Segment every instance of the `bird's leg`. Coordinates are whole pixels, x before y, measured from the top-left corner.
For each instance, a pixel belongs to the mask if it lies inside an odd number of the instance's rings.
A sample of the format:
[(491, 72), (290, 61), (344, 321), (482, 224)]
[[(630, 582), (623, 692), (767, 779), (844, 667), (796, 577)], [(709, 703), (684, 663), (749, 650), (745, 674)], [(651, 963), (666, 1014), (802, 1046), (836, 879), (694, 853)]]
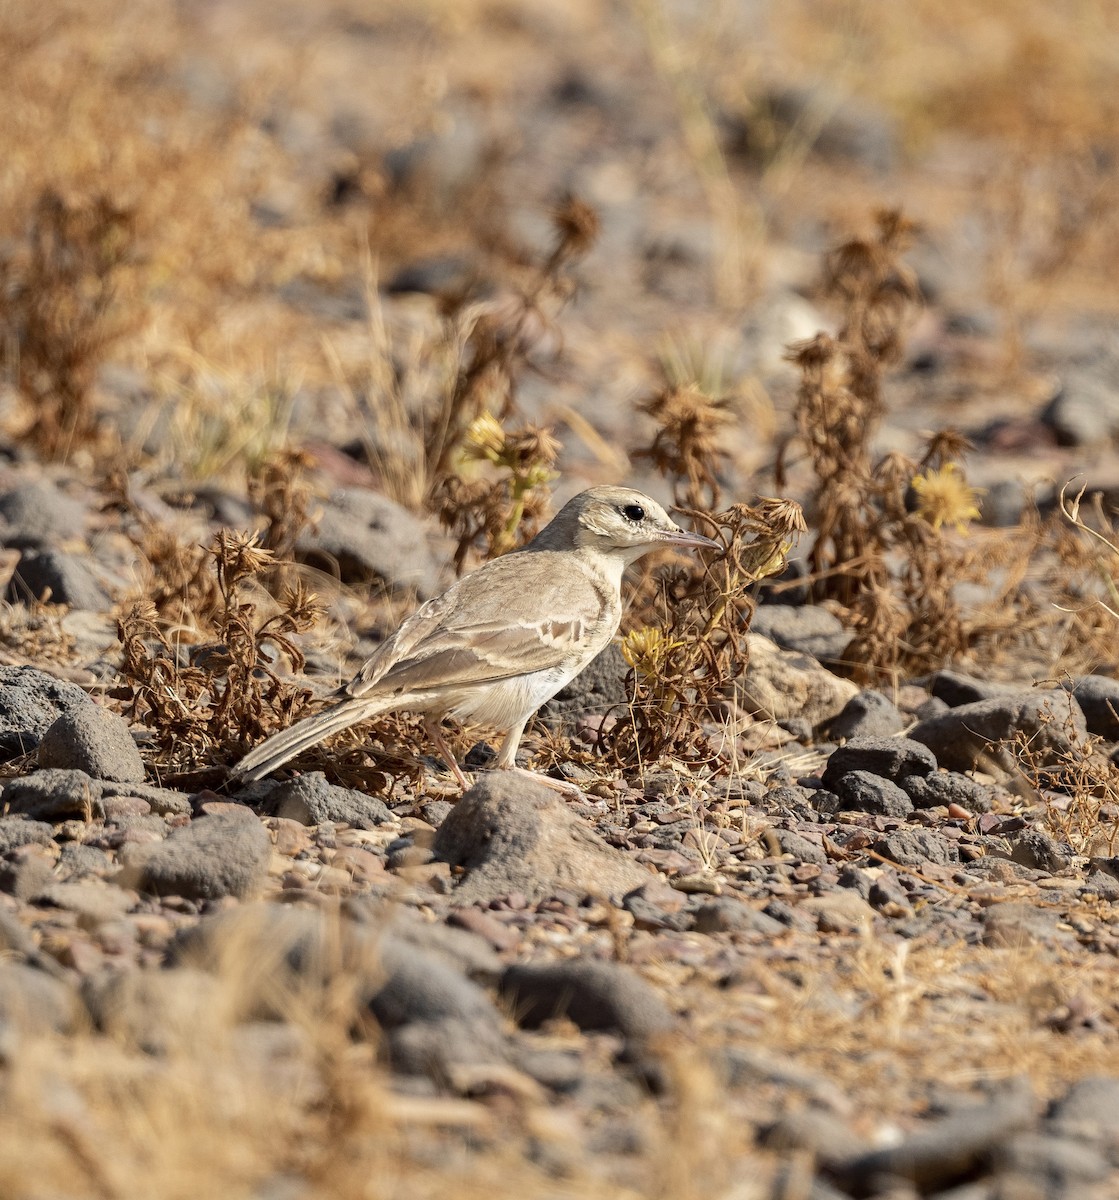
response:
[(506, 770), (524, 776), (560, 793), (567, 799), (585, 802), (586, 798), (578, 787), (565, 781), (556, 780), (533, 771), (516, 766), (515, 759), (520, 740), (529, 717), (527, 716), (509, 730), (502, 744), (494, 764), (496, 769)]
[(436, 748), (439, 754), (450, 769), (464, 792), (469, 789), (470, 784), (449, 747), (443, 735), (439, 720), (430, 716), (424, 716), (423, 723), (425, 732)]

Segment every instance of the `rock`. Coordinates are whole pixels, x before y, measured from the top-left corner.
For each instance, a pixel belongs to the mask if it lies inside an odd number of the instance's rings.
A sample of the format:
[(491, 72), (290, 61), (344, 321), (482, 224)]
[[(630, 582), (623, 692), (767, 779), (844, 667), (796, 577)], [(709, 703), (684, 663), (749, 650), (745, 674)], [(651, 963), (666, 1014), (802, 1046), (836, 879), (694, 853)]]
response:
[(1083, 1078), (1074, 1082), (1065, 1096), (1054, 1104), (1050, 1118), (1051, 1127), (1063, 1136), (1089, 1141), (1103, 1142), (1112, 1147), (1119, 1146), (1119, 1079), (1111, 1076), (1095, 1075)]
[(1015, 685), (973, 678), (962, 673), (946, 669), (933, 673), (928, 682), (928, 689), (933, 698), (941, 700), (951, 708), (984, 700), (993, 699), (1018, 692), (1022, 689)]
[(883, 738), (860, 738), (853, 738), (830, 755), (822, 777), (825, 788), (835, 791), (839, 780), (852, 771), (865, 772), (897, 783), (909, 776), (928, 776), (937, 769), (937, 760), (926, 747), (908, 738), (893, 737)]
[(127, 724), (120, 716), (98, 704), (89, 704), (63, 714), (44, 732), (38, 751), (39, 767), (81, 770), (94, 778), (128, 783), (143, 782), (145, 775), (145, 767)]
[(1119, 429), (1119, 393), (1112, 379), (1088, 370), (1075, 369), (1068, 372), (1060, 384), (1058, 390), (1040, 414), (1040, 421), (1052, 430), (1058, 445), (1074, 447), (1106, 445)]
[(467, 870), (452, 896), (456, 903), (487, 901), (519, 891), (531, 899), (543, 899), (560, 890), (571, 890), (579, 896), (591, 894), (618, 898), (649, 880), (648, 873), (606, 842), (569, 809), (555, 790), (525, 777), (496, 772), (481, 779), (461, 799), (436, 833), (433, 848), (437, 858)]
[(1119, 741), (1119, 680), (1099, 675), (1085, 675), (1065, 682), (1061, 685), (1074, 696), (1082, 711), (1089, 732), (1111, 742)]
[(137, 899), (135, 894), (110, 884), (87, 882), (52, 882), (37, 892), (34, 897), (36, 903), (42, 905), (46, 904), (74, 913), (78, 919), (78, 925), (83, 928), (94, 929), (104, 923), (121, 917), (133, 907)]
[(829, 861), (826, 853), (821, 845), (792, 830), (782, 829), (773, 829), (773, 836), (780, 848), (782, 854), (790, 855), (795, 861), (823, 865)]
[(866, 771), (851, 770), (838, 777), (832, 784), (836, 795), (840, 798), (842, 810), (867, 812), (886, 816), (903, 818), (913, 811), (913, 804), (904, 790), (890, 780)]
[(0, 1029), (14, 1029), (27, 1034), (66, 1033), (72, 1029), (80, 1009), (77, 993), (69, 984), (45, 972), (23, 964), (0, 961)]
[(103, 798), (137, 798), (146, 802), (152, 812), (162, 815), (191, 815), (193, 808), (190, 797), (183, 793), (170, 789), (143, 783), (124, 783), (111, 780), (98, 780), (101, 785)]
[(913, 1183), (923, 1195), (930, 1195), (947, 1185), (968, 1177), (983, 1166), (1011, 1134), (1030, 1125), (1034, 1117), (1034, 1102), (1027, 1088), (1017, 1087), (1008, 1090), (981, 1106), (972, 1107), (926, 1125), (890, 1147), (855, 1154), (845, 1162), (834, 1165), (830, 1174), (849, 1195), (872, 1195), (878, 1193), (877, 1182), (892, 1177)]
[[(1039, 1181), (1045, 1180), (1046, 1194), (1053, 1196), (1074, 1196), (1081, 1193), (1085, 1185), (1113, 1177), (1111, 1163), (1099, 1150), (1072, 1139), (1045, 1135), (1031, 1129), (1011, 1137), (1001, 1144), (993, 1156), (993, 1167), (998, 1174), (1001, 1195), (1028, 1194), (1023, 1189), (1035, 1189)], [(1020, 1187), (1015, 1190), (1014, 1179), (1020, 1181)]]
[(455, 1077), (456, 1068), (475, 1067), (508, 1061), (511, 1055), (504, 1033), (491, 1019), (466, 1021), (455, 1018), (447, 1018), (436, 1021), (417, 1021), (389, 1030), (385, 1036), (385, 1046), (392, 1069), (402, 1075), (425, 1075), (443, 1086)]
[(369, 1001), (369, 1009), (382, 1027), (389, 1030), (416, 1022), (432, 1023), (452, 1019), (469, 1026), (480, 1022), (496, 1028), (500, 1022), (499, 1014), (488, 994), (447, 960), (410, 943), (400, 941), (390, 935), (383, 940), (380, 955), (384, 980)]
[(656, 991), (632, 969), (617, 963), (580, 957), (552, 963), (512, 965), (506, 970), (501, 980), (501, 994), (508, 1008), (522, 1027), (534, 1029), (550, 1019), (565, 1017), (584, 1030), (616, 1030), (630, 1040), (643, 1041), (674, 1029), (675, 1018)]
[(53, 856), (42, 846), (31, 844), (13, 851), (0, 861), (0, 890), (22, 901), (31, 900), (52, 882), (54, 862)]
[(48, 480), (35, 480), (20, 485), (0, 495), (0, 541), (5, 546), (22, 549), (72, 539), (83, 531), (86, 521), (86, 510), (84, 506), (63, 493)]
[(127, 862), (129, 885), (159, 895), (175, 895), (190, 899), (214, 900), (228, 895), (243, 898), (255, 894), (263, 886), (271, 859), (271, 839), (259, 820), (250, 814), (246, 817), (230, 813), (196, 819), (171, 833), (161, 844), (133, 846)]
[(900, 785), (912, 801), (915, 808), (925, 809), (956, 804), (973, 813), (989, 812), (993, 806), (993, 797), (990, 789), (957, 772), (949, 771), (938, 771), (926, 776), (911, 775), (903, 778)]
[(25, 845), (32, 844), (49, 845), (52, 840), (54, 831), (52, 825), (46, 822), (27, 819), (19, 816), (0, 817), (0, 856)]
[(723, 896), (702, 904), (695, 910), (692, 927), (696, 932), (708, 934), (724, 932), (734, 932), (753, 933), (772, 938), (783, 935), (786, 931), (786, 926), (761, 911), (734, 897)]
[(51, 602), (85, 610), (102, 611), (112, 603), (111, 598), (86, 558), (79, 557), (54, 548), (23, 551), (7, 591), (8, 598), (18, 603), (49, 597)]
[(873, 927), (875, 912), (866, 901), (854, 891), (844, 889), (805, 899), (797, 907), (802, 916), (807, 915), (814, 919), (820, 932), (842, 934), (863, 932)]
[(1043, 764), (1054, 762), (1088, 736), (1084, 715), (1074, 698), (1062, 691), (1038, 692), (1030, 691), (960, 705), (941, 715), (921, 721), (910, 731), (909, 738), (928, 746), (942, 767), (967, 772), (982, 763), (996, 765), (1006, 770), (1017, 770), (1017, 761), (1010, 745), (1016, 738), (1028, 743), (1030, 754)]
[(60, 681), (45, 673), (30, 667), (0, 666), (0, 757), (6, 760), (35, 751), (46, 729), (61, 715), (93, 703), (85, 692), (77, 686)]
[(612, 643), (603, 651), (575, 678), (542, 707), (538, 715), (549, 727), (570, 728), (582, 716), (589, 713), (602, 714), (613, 708), (625, 707), (630, 699), (624, 684), (630, 669), (617, 644)]
[(931, 831), (922, 829), (904, 829), (896, 832), (878, 841), (873, 847), (874, 851), (889, 861), (903, 866), (918, 867), (929, 863), (943, 865), (959, 862), (959, 852), (955, 846)]
[(767, 638), (783, 649), (812, 657), (822, 663), (840, 662), (851, 639), (851, 633), (836, 616), (826, 609), (815, 605), (797, 605), (773, 603), (763, 603), (757, 608), (751, 621), (751, 631)]
[(1058, 929), (1058, 916), (1051, 911), (1025, 902), (1009, 902), (994, 905), (984, 911), (982, 919), (983, 925), (982, 941), (984, 945), (1019, 949), (1032, 946), (1045, 946), (1064, 939)]
[(868, 689), (852, 697), (837, 716), (825, 724), (821, 732), (831, 741), (841, 741), (856, 737), (886, 737), (901, 731), (908, 723), (896, 706), (883, 693)]
[(62, 845), (56, 870), (59, 880), (65, 882), (91, 877), (103, 877), (116, 869), (113, 862), (104, 851), (93, 846), (72, 842), (67, 842)]
[(72, 818), (89, 821), (104, 814), (101, 802), (103, 792), (101, 784), (83, 771), (75, 769), (45, 768), (31, 775), (10, 780), (4, 788), (2, 795), (3, 804), (9, 813), (23, 813), (34, 819), (60, 821)]
[(318, 825), (328, 822), (344, 823), (356, 829), (372, 829), (393, 819), (391, 812), (382, 801), (358, 791), (329, 784), (323, 772), (310, 772), (278, 785), (268, 795), (268, 803), (276, 816), (297, 821), (305, 825)]
[(814, 727), (837, 715), (857, 692), (855, 685), (830, 673), (812, 657), (780, 649), (773, 641), (750, 632), (748, 636), (749, 662), (744, 678), (738, 681), (739, 700), (746, 711), (777, 722), (796, 717), (804, 719)]
[(321, 568), (348, 584), (378, 581), (392, 589), (413, 589), (423, 599), (439, 591), (440, 571), (429, 545), (427, 527), (407, 510), (379, 493), (358, 489), (341, 489), (333, 494), (315, 526), (302, 533), (295, 548), (298, 560)]
[(228, 981), (189, 966), (153, 970), (112, 971), (90, 977), (83, 983), (82, 996), (95, 1027), (111, 1037), (132, 1044), (147, 1054), (165, 1054), (176, 1050), (190, 1054), (201, 1031), (221, 1024), (229, 1007)]
[(1026, 829), (1010, 836), (1011, 852), (1011, 860), (1024, 866), (1051, 874), (1055, 874), (1068, 869), (1073, 863), (1073, 853), (1070, 847), (1057, 841), (1051, 836), (1040, 830)]

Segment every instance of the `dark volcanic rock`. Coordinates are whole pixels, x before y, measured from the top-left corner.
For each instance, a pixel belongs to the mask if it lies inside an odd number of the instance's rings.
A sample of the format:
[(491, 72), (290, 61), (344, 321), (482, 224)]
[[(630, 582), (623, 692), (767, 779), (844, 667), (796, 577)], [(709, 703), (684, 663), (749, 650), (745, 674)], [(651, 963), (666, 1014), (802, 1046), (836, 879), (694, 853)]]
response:
[(227, 896), (243, 898), (259, 891), (267, 875), (272, 849), (271, 840), (261, 823), (246, 809), (246, 815), (227, 813), (197, 819), (172, 833), (160, 844), (135, 847), (128, 859), (128, 874), (136, 876), (134, 887), (160, 895), (175, 895), (190, 899), (215, 899)]
[(63, 493), (47, 480), (38, 480), (22, 484), (0, 495), (0, 541), (3, 545), (16, 548), (38, 547), (49, 543), (73, 538), (81, 533), (85, 526), (86, 511), (83, 505)]
[(1112, 742), (1119, 741), (1119, 680), (1100, 675), (1085, 675), (1066, 682), (1062, 686), (1074, 696), (1084, 715), (1089, 732)]
[(853, 738), (845, 745), (834, 751), (828, 759), (823, 776), (824, 786), (836, 792), (836, 783), (849, 772), (862, 771), (896, 782), (907, 776), (928, 776), (937, 769), (937, 760), (928, 748), (908, 738), (889, 737), (885, 738)]
[(83, 690), (74, 685), (60, 681), (45, 673), (30, 667), (0, 666), (0, 754), (5, 760), (34, 751), (46, 730), (61, 715), (93, 703)]
[(934, 673), (928, 681), (929, 692), (935, 698), (943, 701), (952, 708), (982, 700), (992, 699), (1020, 691), (1018, 686), (974, 678), (959, 672), (946, 669)]
[(358, 791), (330, 784), (322, 772), (310, 772), (278, 785), (268, 794), (268, 805), (276, 816), (297, 821), (306, 825), (317, 825), (327, 822), (344, 823), (358, 829), (370, 829), (392, 820), (392, 814), (382, 801)]
[(836, 616), (824, 608), (813, 605), (766, 604), (759, 605), (751, 621), (751, 630), (768, 638), (782, 648), (810, 655), (823, 663), (840, 660), (851, 639), (851, 633)]
[(829, 740), (837, 741), (860, 737), (887, 737), (901, 731), (908, 722), (889, 698), (876, 690), (865, 690), (849, 700), (842, 711), (824, 726), (822, 731)]
[(832, 783), (836, 794), (840, 798), (843, 810), (860, 811), (895, 817), (904, 817), (913, 811), (913, 804), (904, 790), (890, 780), (863, 770), (851, 770), (842, 775)]
[(918, 829), (905, 829), (896, 832), (878, 841), (874, 846), (874, 850), (888, 860), (903, 866), (919, 867), (927, 863), (945, 865), (959, 861), (959, 852), (955, 846), (930, 830)]
[(330, 574), (336, 574), (343, 583), (367, 583), (374, 578), (395, 589), (413, 589), (423, 599), (438, 591), (440, 576), (439, 569), (428, 543), (427, 528), (412, 513), (379, 493), (358, 489), (343, 489), (334, 493), (315, 525), (300, 536), (295, 550), (300, 561), (320, 566)]
[(45, 731), (37, 753), (40, 767), (82, 770), (94, 778), (126, 783), (143, 782), (145, 775), (144, 764), (127, 724), (123, 718), (98, 704), (89, 704), (63, 714)]
[(39, 550), (24, 550), (8, 589), (8, 597), (14, 601), (38, 600), (47, 595), (53, 603), (69, 605), (74, 608), (99, 612), (109, 607), (112, 600), (87, 560), (54, 548)]
[(633, 970), (620, 964), (588, 958), (576, 958), (553, 963), (513, 965), (505, 971), (501, 984), (502, 995), (520, 1025), (532, 1029), (553, 1018), (565, 1016), (583, 1030), (617, 1030), (630, 1039), (645, 1039), (671, 1030), (675, 1022), (673, 1015), (655, 990)]
[(974, 813), (989, 812), (994, 804), (991, 790), (957, 771), (939, 771), (927, 776), (907, 776), (900, 784), (912, 801), (915, 808), (925, 809), (956, 804)]
[(1016, 863), (1051, 874), (1059, 873), (1072, 865), (1073, 855), (1070, 847), (1058, 842), (1051, 836), (1040, 830), (1027, 829), (1011, 836), (1011, 859)]
[(1027, 740), (1031, 753), (1043, 761), (1051, 761), (1088, 735), (1084, 717), (1076, 700), (1063, 691), (1039, 692), (1030, 691), (966, 704), (921, 722), (910, 731), (910, 738), (927, 746), (942, 766), (952, 770), (967, 771), (986, 761), (1007, 769), (1015, 768), (1015, 758), (1007, 746), (1016, 738)]
[(467, 870), (453, 895), (461, 903), (493, 899), (516, 892), (536, 900), (566, 889), (580, 896), (592, 894), (618, 898), (647, 882), (650, 874), (610, 845), (568, 809), (557, 792), (526, 777), (497, 772), (484, 777), (462, 797), (437, 832), (433, 847), (436, 857)]

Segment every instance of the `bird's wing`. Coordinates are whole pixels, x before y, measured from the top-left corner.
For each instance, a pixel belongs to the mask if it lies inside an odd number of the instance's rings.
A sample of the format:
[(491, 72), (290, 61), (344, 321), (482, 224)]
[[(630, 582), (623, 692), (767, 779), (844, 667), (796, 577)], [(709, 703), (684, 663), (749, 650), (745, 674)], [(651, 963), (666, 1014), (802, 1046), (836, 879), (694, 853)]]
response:
[(608, 620), (609, 596), (594, 580), (564, 563), (550, 564), (545, 554), (535, 554), (531, 563), (519, 555), (498, 559), (456, 583), (447, 592), (422, 606), (374, 653), (343, 691), (359, 697), (374, 690), (398, 692), (476, 684), (561, 666), (602, 631), (604, 615)]

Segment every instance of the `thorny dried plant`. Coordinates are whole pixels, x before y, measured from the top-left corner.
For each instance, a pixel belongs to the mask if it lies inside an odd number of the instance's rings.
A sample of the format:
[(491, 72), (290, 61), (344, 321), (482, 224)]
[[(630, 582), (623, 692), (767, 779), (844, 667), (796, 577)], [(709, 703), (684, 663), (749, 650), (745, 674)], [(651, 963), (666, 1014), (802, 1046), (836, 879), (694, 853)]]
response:
[(294, 558), (297, 543), (302, 534), (314, 524), (313, 500), (314, 489), (306, 474), (313, 460), (306, 451), (289, 447), (262, 460), (249, 471), (247, 481), (249, 499), (268, 521), (261, 537), (261, 546), (273, 555), (276, 562), (274, 585), (287, 581), (284, 566)]
[(645, 590), (628, 622), (631, 626), (622, 642), (622, 653), (630, 667), (629, 686), (632, 699), (628, 716), (620, 717), (602, 739), (608, 761), (626, 768), (670, 757), (694, 763), (714, 762), (716, 756), (703, 722), (716, 720), (748, 664), (747, 630), (755, 607), (752, 584), (783, 569), (792, 542), (805, 528), (803, 513), (794, 501), (765, 498), (755, 505), (737, 504), (713, 516), (694, 510), (684, 513), (699, 530), (721, 542), (721, 550), (712, 554), (705, 565), (692, 560), (646, 579)]
[(97, 420), (90, 397), (95, 375), (109, 347), (134, 325), (134, 317), (117, 303), (120, 272), (133, 253), (133, 214), (103, 195), (84, 200), (68, 199), (50, 188), (40, 194), (33, 210), (26, 245), (0, 263), (0, 332), (20, 393), (32, 417), (26, 435), (44, 457), (55, 459), (66, 458), (72, 449), (95, 436)]
[(426, 471), (434, 490), (452, 470), (470, 425), (485, 411), (494, 412), (503, 422), (515, 412), (517, 380), (521, 371), (533, 364), (533, 356), (542, 345), (558, 341), (554, 317), (569, 299), (573, 286), (567, 270), (591, 249), (599, 233), (599, 219), (594, 209), (576, 197), (567, 197), (553, 213), (555, 240), (552, 250), (536, 268), (526, 288), (510, 302), (468, 305), (456, 316), (455, 331), (459, 368), (452, 386), (444, 392), (435, 411), (426, 418), (425, 455)]
[[(989, 561), (967, 542), (957, 546), (947, 531), (963, 536), (978, 513), (979, 490), (969, 485), (957, 461), (970, 447), (966, 439), (950, 430), (931, 435), (920, 463), (894, 453), (873, 462), (870, 442), (883, 412), (882, 379), (885, 369), (901, 357), (905, 328), (920, 301), (914, 277), (900, 259), (914, 228), (897, 212), (880, 213), (876, 238), (847, 241), (828, 257), (826, 289), (843, 304), (843, 324), (836, 339), (824, 334), (793, 346), (789, 356), (802, 371), (796, 415), (797, 440), (806, 452), (815, 479), (809, 507), (816, 533), (808, 558), (809, 584), (816, 599), (838, 602), (855, 632), (846, 656), (853, 673), (863, 681), (878, 682), (880, 675), (933, 669), (960, 656), (969, 646), (969, 633), (955, 592), (959, 582), (981, 576)], [(783, 482), (786, 445), (778, 462), (778, 481)]]
[(497, 478), (467, 479), (456, 473), (443, 478), (432, 500), (440, 520), (457, 541), (454, 564), (457, 573), (461, 573), (472, 551), (479, 551), (483, 559), (491, 559), (527, 543), (540, 529), (549, 506), (551, 481), (557, 477), (554, 466), (560, 446), (549, 430), (531, 426), (509, 432), (489, 412), (481, 414), (467, 429), (463, 453), (466, 461), (486, 464), (499, 473)]
[(261, 621), (254, 601), (245, 598), (246, 589), (275, 566), (275, 555), (259, 546), (257, 536), (221, 530), (208, 551), (208, 565), (213, 574), (218, 598), (209, 628), (214, 641), (185, 657), (151, 599), (137, 600), (118, 620), (118, 636), (123, 648), (122, 676), (130, 692), (131, 715), (146, 718), (153, 728), (159, 761), (172, 769), (187, 770), (224, 753), (239, 754), (249, 744), (299, 717), (311, 692), (280, 677), (271, 662), (268, 647), (286, 656), (295, 672), (301, 671), (305, 660), (293, 636), (310, 629), (322, 615), (315, 596), (298, 585), (286, 593), (277, 612)]
[(1052, 712), (1042, 729), (1032, 737), (1020, 731), (1007, 748), (1033, 795), (1045, 808), (1045, 822), (1051, 833), (1078, 854), (1113, 857), (1119, 844), (1119, 767), (1111, 760), (1105, 739), (1085, 732), (1071, 694), (1064, 712)]

